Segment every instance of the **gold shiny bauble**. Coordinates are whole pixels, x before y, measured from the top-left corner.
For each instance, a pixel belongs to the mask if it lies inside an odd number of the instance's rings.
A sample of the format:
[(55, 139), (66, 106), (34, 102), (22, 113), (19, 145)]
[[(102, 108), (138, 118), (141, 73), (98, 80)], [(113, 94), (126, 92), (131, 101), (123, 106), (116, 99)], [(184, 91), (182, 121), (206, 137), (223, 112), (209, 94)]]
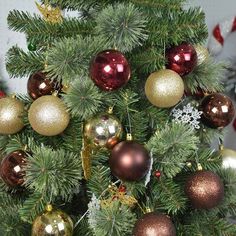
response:
[(173, 106), (177, 104), (181, 99), (184, 93), (184, 84), (182, 78), (177, 73), (173, 71), (168, 69), (165, 69), (151, 74), (148, 78), (145, 85), (145, 92), (148, 99), (152, 104), (158, 107), (163, 108), (168, 108)]
[(30, 124), (35, 131), (40, 134), (46, 136), (54, 136), (59, 134), (63, 132), (67, 127), (69, 123), (70, 118), (65, 106), (62, 100), (55, 96), (51, 95), (46, 95), (48, 96), (43, 96), (34, 101), (31, 106), (29, 110), (28, 116)]
[(200, 65), (209, 59), (209, 52), (207, 48), (201, 45), (195, 45), (195, 49), (197, 53), (198, 60), (197, 64)]
[(227, 169), (228, 168), (236, 169), (236, 151), (235, 151), (231, 149), (224, 148), (224, 149), (220, 151), (221, 155), (222, 155), (223, 163), (223, 168)]
[(32, 230), (32, 236), (52, 236), (50, 235), (59, 236), (72, 236), (73, 234), (73, 223), (70, 217), (64, 212), (60, 210), (50, 210), (52, 211), (47, 211), (41, 215), (37, 217), (33, 223)]
[(106, 113), (102, 113), (90, 119), (85, 123), (84, 130), (84, 137), (91, 146), (96, 147), (104, 147), (111, 148), (119, 142), (122, 132), (122, 126), (120, 121), (114, 116), (110, 114)]
[(7, 97), (5, 98), (0, 99), (0, 134), (14, 134), (20, 131), (24, 126), (22, 117), (24, 109), (24, 105), (21, 101), (17, 100), (14, 98)]

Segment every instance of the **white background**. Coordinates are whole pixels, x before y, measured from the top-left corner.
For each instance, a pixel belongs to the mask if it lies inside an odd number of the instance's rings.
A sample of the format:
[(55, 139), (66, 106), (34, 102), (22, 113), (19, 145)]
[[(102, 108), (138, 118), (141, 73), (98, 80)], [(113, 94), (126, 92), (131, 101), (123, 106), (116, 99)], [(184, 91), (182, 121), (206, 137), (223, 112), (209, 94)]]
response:
[[(24, 35), (7, 30), (7, 16), (9, 11), (15, 9), (27, 11), (32, 12), (38, 12), (35, 6), (35, 0), (0, 0), (0, 79), (6, 81), (9, 88), (11, 92), (15, 92), (26, 93), (26, 88), (27, 78), (15, 79), (10, 78), (5, 69), (5, 65), (4, 61), (5, 55), (8, 49), (13, 45), (17, 44), (27, 50)], [(206, 21), (209, 29), (209, 33), (211, 33), (214, 26), (219, 22), (226, 18), (230, 18), (236, 15), (236, 0), (189, 0), (185, 7), (194, 6), (201, 6), (206, 14)], [(228, 59), (234, 57), (236, 58), (236, 32), (228, 38), (224, 47), (224, 50), (220, 57), (222, 59)], [(236, 149), (236, 132), (229, 125), (229, 130), (226, 139), (226, 146), (232, 147)]]

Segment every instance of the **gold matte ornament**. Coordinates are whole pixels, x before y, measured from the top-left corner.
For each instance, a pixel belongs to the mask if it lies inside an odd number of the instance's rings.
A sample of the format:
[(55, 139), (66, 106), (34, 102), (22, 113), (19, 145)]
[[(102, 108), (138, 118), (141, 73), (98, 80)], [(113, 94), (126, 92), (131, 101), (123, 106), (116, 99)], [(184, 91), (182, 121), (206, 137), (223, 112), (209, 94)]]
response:
[(210, 55), (209, 56), (209, 52), (207, 48), (201, 45), (196, 45), (194, 46), (197, 53), (198, 60), (197, 64), (200, 65), (209, 59)]
[(171, 70), (167, 69), (164, 69), (157, 72), (152, 73), (148, 78), (145, 85), (145, 90), (146, 96), (151, 103), (156, 106), (162, 108), (167, 108), (175, 106), (181, 99), (183, 97), (184, 91), (184, 83), (181, 77), (175, 72)]
[(61, 99), (53, 95), (46, 95), (48, 96), (43, 96), (34, 101), (31, 106), (29, 110), (28, 116), (30, 124), (35, 131), (40, 134), (46, 136), (53, 136), (58, 135), (64, 131), (67, 127), (69, 123), (70, 119), (69, 114), (66, 109), (66, 107)]
[(22, 117), (24, 110), (24, 104), (20, 101), (14, 98), (7, 97), (5, 98), (0, 99), (0, 134), (6, 134), (6, 135), (18, 133), (19, 131), (23, 129), (24, 126)]

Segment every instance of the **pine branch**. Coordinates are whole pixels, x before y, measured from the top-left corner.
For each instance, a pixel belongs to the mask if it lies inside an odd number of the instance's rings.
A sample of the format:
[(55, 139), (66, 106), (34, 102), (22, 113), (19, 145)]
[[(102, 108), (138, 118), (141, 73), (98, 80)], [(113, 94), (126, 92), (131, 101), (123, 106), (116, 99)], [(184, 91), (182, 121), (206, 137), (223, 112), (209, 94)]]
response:
[(199, 141), (195, 134), (194, 130), (188, 126), (181, 124), (172, 123), (167, 125), (160, 130), (157, 130), (156, 134), (150, 139), (147, 145), (149, 150), (153, 153), (154, 161), (154, 168), (161, 171), (165, 175), (170, 178), (174, 177), (176, 174), (180, 173), (183, 168), (185, 164), (184, 164), (190, 156), (194, 154), (197, 149), (197, 144), (198, 146)]
[(157, 181), (155, 181), (155, 183), (152, 188), (152, 192), (153, 200), (156, 204), (155, 205), (156, 209), (161, 210), (168, 212), (168, 214), (172, 214), (183, 213), (185, 210), (187, 201), (182, 188), (172, 180), (164, 178)]
[(16, 46), (14, 46), (9, 50), (7, 54), (6, 65), (7, 70), (11, 77), (20, 77), (27, 76), (37, 71), (40, 71), (44, 69), (45, 59), (45, 58), (44, 54), (41, 54), (37, 52), (31, 52), (25, 53), (23, 50)]
[(88, 34), (92, 29), (91, 23), (82, 21), (78, 19), (74, 18), (67, 18), (63, 19), (62, 23), (58, 24), (51, 24), (50, 22), (46, 22), (43, 18), (35, 14), (32, 16), (28, 13), (23, 12), (15, 10), (9, 13), (8, 18), (8, 24), (11, 29), (15, 31), (22, 32), (26, 33), (27, 37), (34, 42), (44, 42), (44, 46), (51, 43), (55, 39), (67, 37), (74, 37), (79, 34), (84, 35)]
[(104, 96), (98, 88), (94, 84), (91, 80), (91, 79), (86, 76), (85, 76), (78, 78), (72, 83), (70, 88), (67, 94), (64, 95), (64, 100), (72, 115), (81, 119), (82, 120), (87, 119), (91, 116), (98, 112), (103, 102)]
[(127, 4), (119, 3), (121, 4), (110, 5), (106, 8), (100, 12), (96, 20), (97, 25), (95, 29), (95, 33), (101, 37), (106, 43), (109, 48), (117, 48), (121, 51), (125, 52), (130, 51), (137, 46), (141, 46), (143, 42), (148, 38), (147, 33), (145, 30), (145, 28), (147, 21), (141, 12), (136, 8), (135, 8), (133, 4)]
[(80, 158), (78, 158), (78, 154), (69, 153), (64, 150), (60, 150), (54, 151), (49, 148), (43, 147), (36, 149), (32, 157), (28, 157), (27, 161), (26, 172), (26, 178), (25, 185), (38, 192), (53, 196), (60, 196), (65, 199), (77, 188), (81, 179), (81, 174), (82, 170)]
[(46, 204), (50, 201), (49, 200), (43, 193), (36, 192), (32, 194), (31, 194), (28, 199), (24, 202), (23, 206), (19, 209), (19, 213), (22, 220), (31, 224), (38, 215), (42, 213), (45, 209)]
[(88, 74), (90, 62), (91, 60), (99, 51), (107, 49), (106, 45), (101, 38), (97, 38), (87, 37), (83, 38), (79, 36), (75, 38), (67, 38), (59, 40), (53, 45), (48, 52), (48, 66), (46, 71), (48, 72), (48, 76), (53, 79), (55, 78), (60, 79), (62, 78), (64, 83), (68, 83), (72, 81), (79, 75), (84, 75)]
[(132, 225), (134, 225), (136, 219), (133, 213), (131, 213), (131, 210), (125, 206), (120, 204), (117, 200), (113, 202), (112, 206), (103, 208), (99, 211), (97, 211), (96, 220), (97, 223), (94, 232), (96, 236), (113, 236), (130, 235), (130, 234), (132, 230)]
[(211, 59), (208, 60), (197, 67), (196, 68), (193, 72), (185, 77), (184, 81), (186, 86), (192, 93), (196, 93), (199, 89), (203, 89), (202, 90), (210, 93), (219, 92), (223, 91), (223, 85), (222, 81), (224, 76), (225, 69), (223, 64), (220, 64), (215, 62)]

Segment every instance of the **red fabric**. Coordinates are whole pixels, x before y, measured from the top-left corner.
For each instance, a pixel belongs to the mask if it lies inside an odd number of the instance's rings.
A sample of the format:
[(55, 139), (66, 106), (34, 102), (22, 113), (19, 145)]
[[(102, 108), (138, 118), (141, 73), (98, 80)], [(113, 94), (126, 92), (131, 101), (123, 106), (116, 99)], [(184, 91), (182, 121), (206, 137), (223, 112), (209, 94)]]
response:
[(236, 31), (236, 18), (235, 16), (232, 28), (232, 32)]
[(213, 33), (213, 34), (217, 41), (222, 45), (224, 44), (224, 39), (222, 35), (221, 34), (221, 30), (219, 24), (214, 28)]

